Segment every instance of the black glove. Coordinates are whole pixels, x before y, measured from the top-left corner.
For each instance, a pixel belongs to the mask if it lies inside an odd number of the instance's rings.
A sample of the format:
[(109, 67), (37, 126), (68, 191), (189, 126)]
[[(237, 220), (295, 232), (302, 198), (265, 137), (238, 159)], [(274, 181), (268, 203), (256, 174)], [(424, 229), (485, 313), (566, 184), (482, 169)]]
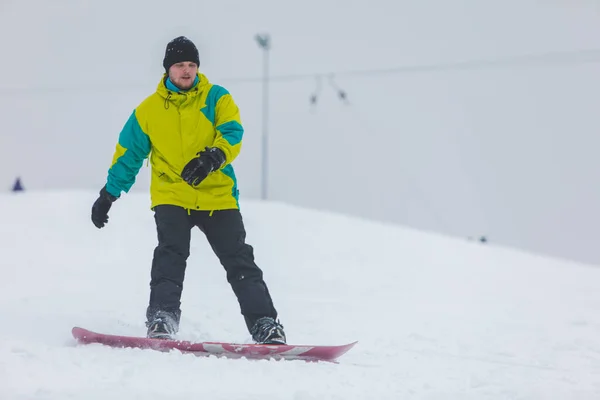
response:
[(98, 198), (94, 203), (92, 207), (91, 216), (92, 221), (97, 228), (102, 228), (108, 221), (108, 212), (111, 208), (112, 204), (117, 198), (106, 191), (106, 186), (104, 186), (99, 193), (100, 194)]
[(191, 160), (184, 168), (181, 174), (182, 179), (192, 186), (196, 186), (202, 182), (207, 177), (209, 173), (218, 170), (225, 163), (225, 154), (218, 148), (212, 148), (206, 147), (204, 151), (197, 153), (198, 157)]

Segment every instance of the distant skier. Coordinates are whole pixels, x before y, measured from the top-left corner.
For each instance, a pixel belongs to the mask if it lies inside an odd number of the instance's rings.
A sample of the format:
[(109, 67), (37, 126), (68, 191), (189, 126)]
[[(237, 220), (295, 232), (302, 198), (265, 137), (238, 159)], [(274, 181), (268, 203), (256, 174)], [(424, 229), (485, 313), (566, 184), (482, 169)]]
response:
[(196, 226), (202, 231), (226, 271), (227, 278), (238, 301), (249, 332), (257, 343), (286, 344), (286, 338), (261, 270), (255, 263), (252, 247), (245, 242), (246, 234), (238, 202), (239, 195), (235, 173), (231, 164), (240, 153), (243, 133), (239, 110), (230, 93), (223, 87), (213, 84), (199, 70), (199, 53), (194, 43), (181, 35), (167, 44), (163, 64), (165, 71), (155, 92), (141, 102), (131, 115), (121, 131), (106, 182), (92, 208), (91, 218), (96, 227), (101, 228), (108, 222), (108, 212), (121, 193), (129, 191), (145, 159), (149, 157), (152, 166), (150, 194), (158, 236), (158, 244), (154, 251), (151, 272), (149, 304), (146, 313), (147, 336), (151, 338), (172, 338), (179, 328), (182, 289), (187, 261), (190, 254), (191, 229)]
[(12, 190), (14, 192), (21, 192), (25, 190), (24, 188), (20, 177), (18, 177), (13, 185)]

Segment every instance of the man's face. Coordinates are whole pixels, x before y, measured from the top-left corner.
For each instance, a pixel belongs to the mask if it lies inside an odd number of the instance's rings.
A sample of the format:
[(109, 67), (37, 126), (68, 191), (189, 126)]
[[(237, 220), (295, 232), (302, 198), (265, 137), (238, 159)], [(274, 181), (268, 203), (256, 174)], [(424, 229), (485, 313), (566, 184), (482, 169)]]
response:
[(170, 67), (169, 72), (169, 77), (172, 83), (180, 89), (183, 90), (187, 90), (191, 88), (193, 84), (197, 74), (198, 66), (193, 62), (186, 62), (188, 61), (174, 64)]

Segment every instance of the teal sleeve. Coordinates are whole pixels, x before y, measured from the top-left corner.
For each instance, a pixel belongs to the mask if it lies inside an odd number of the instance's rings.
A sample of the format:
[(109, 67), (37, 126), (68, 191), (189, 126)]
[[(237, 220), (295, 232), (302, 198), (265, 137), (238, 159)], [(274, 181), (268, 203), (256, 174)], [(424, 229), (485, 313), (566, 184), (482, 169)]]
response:
[(138, 173), (144, 161), (148, 156), (151, 150), (151, 143), (149, 137), (142, 129), (134, 111), (129, 118), (120, 133), (118, 141), (111, 166), (108, 171), (106, 190), (113, 196), (119, 197), (122, 192), (128, 192), (135, 182)]
[(230, 146), (234, 146), (240, 143), (244, 134), (244, 130), (242, 126), (238, 121), (233, 120), (224, 123), (216, 127), (216, 128), (221, 134), (223, 138), (227, 141)]

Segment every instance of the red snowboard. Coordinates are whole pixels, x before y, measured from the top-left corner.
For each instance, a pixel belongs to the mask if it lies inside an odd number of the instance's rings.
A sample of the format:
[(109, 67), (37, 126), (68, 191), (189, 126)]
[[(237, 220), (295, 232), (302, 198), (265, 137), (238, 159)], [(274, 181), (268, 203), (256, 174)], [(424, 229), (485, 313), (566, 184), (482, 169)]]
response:
[(80, 343), (84, 344), (97, 343), (114, 347), (125, 348), (123, 347), (168, 351), (176, 349), (182, 352), (200, 355), (211, 355), (235, 358), (289, 360), (324, 361), (334, 361), (352, 348), (357, 342), (341, 345), (326, 346), (320, 345), (274, 345), (252, 344), (241, 344), (217, 342), (194, 342), (174, 340), (152, 339), (143, 337), (121, 336), (93, 332), (79, 327), (74, 327), (72, 331), (73, 337)]

